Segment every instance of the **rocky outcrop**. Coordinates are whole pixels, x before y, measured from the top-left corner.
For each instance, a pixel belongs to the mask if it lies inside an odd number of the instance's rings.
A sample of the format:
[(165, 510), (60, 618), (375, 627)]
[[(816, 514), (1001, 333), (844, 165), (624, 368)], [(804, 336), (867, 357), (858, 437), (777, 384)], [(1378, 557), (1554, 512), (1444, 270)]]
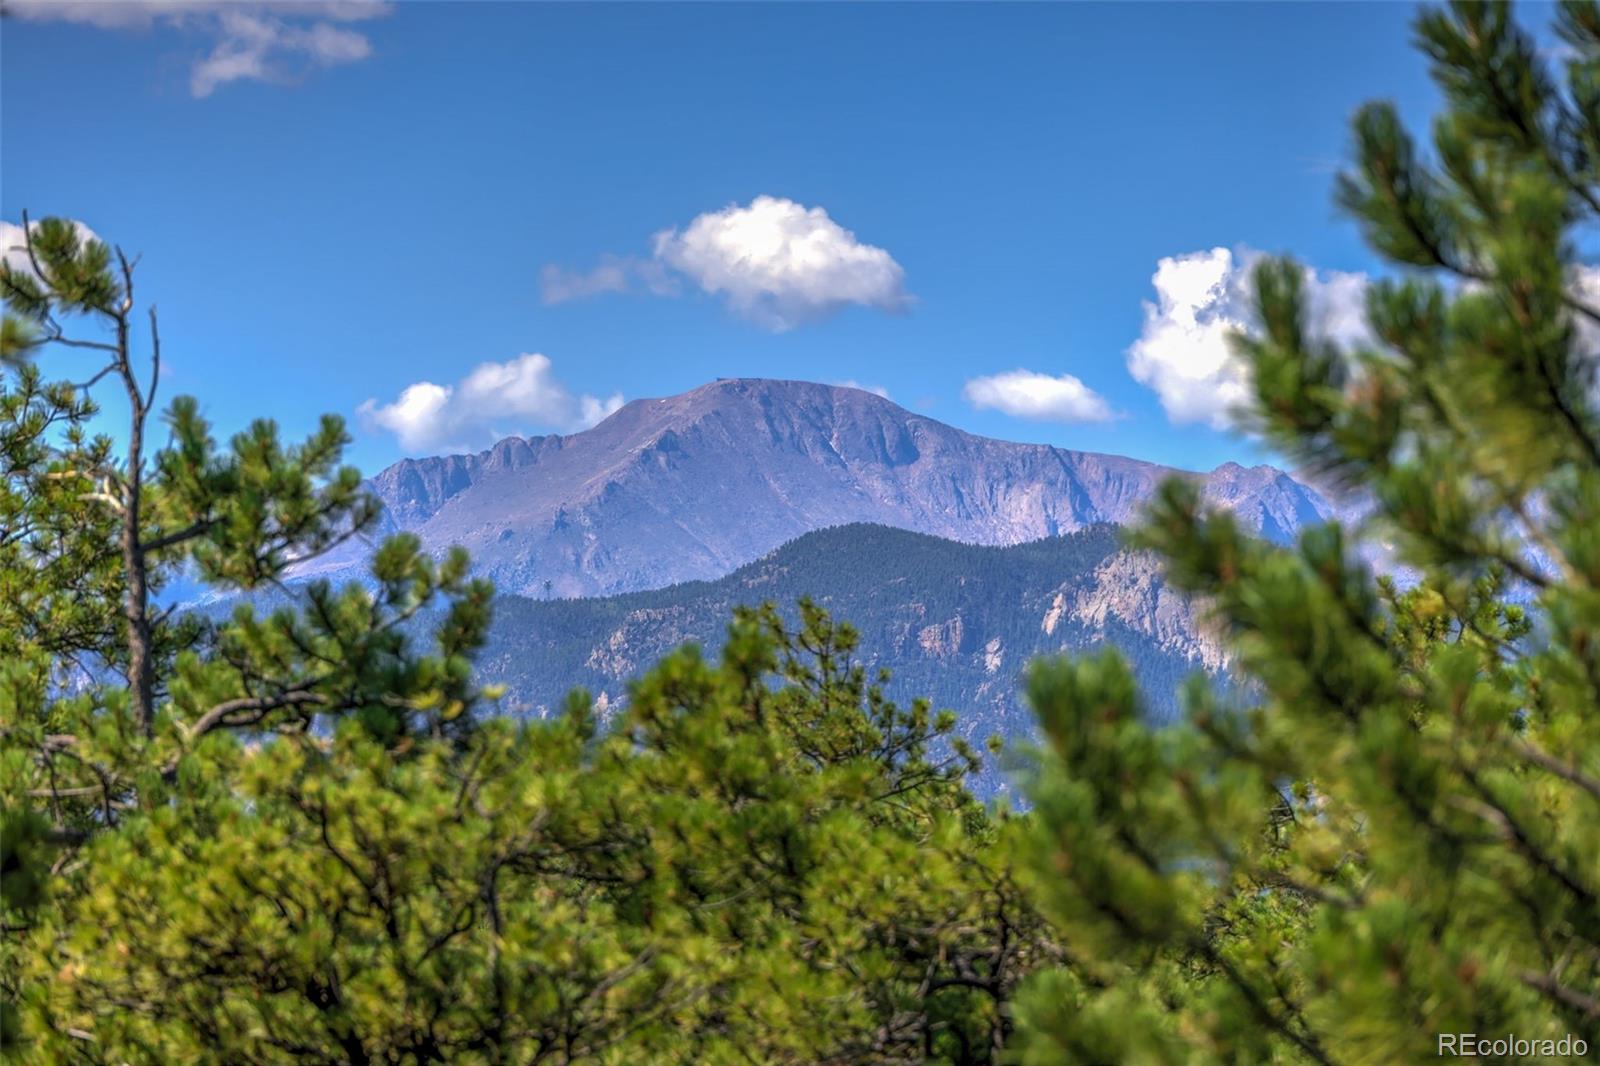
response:
[(918, 643), (926, 654), (937, 659), (949, 659), (960, 653), (963, 646), (964, 624), (960, 615), (941, 623), (925, 627), (920, 631)]
[(984, 669), (987, 674), (996, 674), (1002, 667), (1004, 660), (1003, 642), (1001, 638), (995, 636), (984, 646)]
[(1157, 558), (1145, 552), (1124, 552), (1111, 556), (1095, 568), (1090, 582), (1069, 592), (1058, 592), (1041, 626), (1049, 634), (1063, 614), (1103, 635), (1112, 619), (1128, 629), (1148, 637), (1158, 648), (1204, 665), (1210, 671), (1226, 666), (1226, 656), (1221, 646), (1208, 629), (1193, 602), (1165, 584)]

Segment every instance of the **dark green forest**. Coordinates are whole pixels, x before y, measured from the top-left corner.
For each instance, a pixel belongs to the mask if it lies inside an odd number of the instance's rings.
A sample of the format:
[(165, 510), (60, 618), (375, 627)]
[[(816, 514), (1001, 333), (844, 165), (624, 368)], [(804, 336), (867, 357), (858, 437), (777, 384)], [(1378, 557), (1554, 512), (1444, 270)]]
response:
[[(1303, 266), (1270, 259), (1254, 274), (1255, 328), (1235, 338), (1254, 390), (1246, 424), (1278, 454), (1375, 502), (1364, 527), (1315, 526), (1290, 545), (1258, 541), (1175, 479), (1119, 545), (1108, 531), (1006, 550), (930, 548), (872, 531), (844, 574), (829, 572), (837, 552), (802, 553), (771, 574), (772, 604), (744, 608), (720, 585), (573, 604), (498, 601), (460, 550), (435, 559), (404, 533), (377, 548), (366, 584), (312, 583), (289, 605), (251, 598), (378, 520), (335, 417), (298, 443), (264, 420), (220, 441), (193, 397), (164, 398), (159, 322), (130, 252), (85, 236), (66, 218), (24, 219), (26, 266), (0, 269), (7, 314), (0, 335), (0, 1049), (15, 1063), (1395, 1063), (1437, 1058), (1443, 1034), (1520, 1040), (1481, 1058), (1581, 1062), (1600, 1045), (1600, 312), (1582, 281), (1600, 221), (1600, 6), (1572, 1), (1549, 11), (1565, 49), (1550, 56), (1501, 4), (1422, 9), (1414, 33), (1443, 101), (1423, 142), (1382, 102), (1358, 111), (1338, 203), (1392, 269), (1366, 295), (1373, 345), (1346, 351), (1309, 332)], [(880, 573), (922, 588), (933, 623), (975, 582), (1013, 583), (1021, 612), (1039, 577), (1123, 549), (1152, 554), (1227, 649), (1234, 686), (1186, 681), (1175, 720), (1161, 721), (1169, 678), (1107, 646), (1038, 657), (1022, 683), (1037, 729), (1025, 812), (978, 801), (969, 786), (987, 758), (943, 700), (887, 696)], [(510, 694), (478, 671), (496, 658), (575, 655), (558, 647), (507, 649), (496, 626), (591, 610), (599, 628), (652, 603), (726, 626), (714, 650), (661, 647), (605, 717), (580, 692), (540, 717), (502, 713)], [(221, 617), (157, 606), (179, 576), (241, 599)], [(1357, 544), (1381, 536), (1419, 577), (1403, 586), (1360, 563)], [(102, 359), (92, 379), (68, 383), (56, 368), (63, 347)]]

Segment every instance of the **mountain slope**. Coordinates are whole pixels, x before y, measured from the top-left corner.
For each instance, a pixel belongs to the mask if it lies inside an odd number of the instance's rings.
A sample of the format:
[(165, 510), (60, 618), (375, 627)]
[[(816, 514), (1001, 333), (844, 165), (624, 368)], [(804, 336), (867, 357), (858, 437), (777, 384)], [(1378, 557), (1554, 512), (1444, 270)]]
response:
[[(459, 542), (503, 591), (568, 596), (618, 593), (720, 576), (806, 532), (865, 521), (977, 544), (1016, 544), (1105, 522), (1127, 523), (1172, 469), (1131, 459), (979, 437), (911, 412), (863, 390), (789, 381), (726, 378), (676, 397), (633, 401), (588, 431), (564, 437), (511, 438), (480, 454), (401, 461), (370, 482), (386, 505), (385, 530), (413, 529), (433, 551)], [(1332, 511), (1324, 497), (1275, 468), (1226, 465), (1201, 477), (1207, 496), (1235, 510), (1249, 527), (1281, 539)], [(360, 560), (354, 547), (305, 570), (305, 574), (343, 570)]]
[(1020, 700), (1020, 682), (1025, 663), (1040, 654), (1114, 644), (1127, 654), (1147, 692), (1153, 717), (1171, 716), (1177, 682), (1195, 670), (1220, 668), (1222, 660), (1180, 597), (1165, 587), (1152, 558), (1120, 549), (1114, 528), (1097, 526), (1065, 536), (1006, 547), (968, 545), (887, 527), (856, 524), (810, 533), (720, 579), (613, 597), (571, 600), (497, 599), (491, 638), (477, 665), (483, 681), (507, 685), (506, 710), (528, 714), (549, 714), (573, 686), (584, 686), (605, 707), (626, 697), (626, 684), (668, 651), (687, 641), (718, 648), (735, 606), (772, 601), (791, 613), (797, 599), (808, 595), (861, 632), (860, 658), (870, 667), (893, 670), (890, 694), (903, 701), (922, 694), (959, 713), (960, 733), (979, 742), (991, 734), (1030, 735), (1033, 721)]

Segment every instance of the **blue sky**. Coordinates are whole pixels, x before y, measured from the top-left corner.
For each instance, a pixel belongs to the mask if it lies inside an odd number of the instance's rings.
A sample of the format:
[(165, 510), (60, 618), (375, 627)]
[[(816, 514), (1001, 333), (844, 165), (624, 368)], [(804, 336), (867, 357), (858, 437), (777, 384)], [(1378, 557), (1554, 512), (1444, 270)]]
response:
[(1417, 122), (1434, 106), (1423, 61), (1409, 47), (1409, 5), (751, 5), (365, 4), (286, 8), (238, 3), (171, 18), (163, 7), (103, 9), (20, 3), (0, 31), (0, 216), (68, 214), (141, 256), (141, 293), (160, 304), (170, 390), (195, 393), (223, 432), (263, 414), (299, 434), (326, 410), (351, 419), (355, 461), (372, 472), (403, 454), (488, 445), (497, 434), (570, 431), (623, 399), (678, 393), (719, 376), (790, 377), (881, 386), (899, 403), (975, 432), (1201, 467), (1262, 456), (1218, 425), (1218, 401), (1240, 386), (1210, 348), (1239, 313), (1250, 250), (1291, 251), (1317, 268), (1329, 329), (1348, 330), (1361, 274), (1377, 267), (1329, 197), (1353, 110), (1368, 98), (1392, 98)]

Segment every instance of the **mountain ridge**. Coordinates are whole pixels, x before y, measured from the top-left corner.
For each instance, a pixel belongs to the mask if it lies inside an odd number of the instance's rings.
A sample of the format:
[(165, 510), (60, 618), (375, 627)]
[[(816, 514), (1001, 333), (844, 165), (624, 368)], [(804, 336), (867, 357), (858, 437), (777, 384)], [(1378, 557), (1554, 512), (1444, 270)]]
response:
[[(1128, 524), (1166, 476), (1197, 477), (1207, 498), (1234, 510), (1246, 526), (1279, 540), (1337, 510), (1320, 492), (1273, 467), (1224, 464), (1209, 472), (1182, 471), (1133, 458), (981, 437), (907, 410), (876, 394), (849, 387), (757, 378), (726, 378), (671, 397), (633, 400), (590, 429), (574, 434), (507, 438), (479, 453), (400, 460), (368, 481), (385, 506), (382, 533), (413, 530), (433, 552), (459, 542), (469, 549), (479, 570), (507, 592), (572, 596), (617, 594), (689, 580), (717, 578), (811, 530), (861, 521), (973, 544), (1016, 544), (1104, 523)], [(337, 572), (359, 564), (360, 550), (352, 548), (305, 568), (304, 575)]]
[(958, 733), (978, 743), (994, 733), (1010, 738), (1034, 736), (1034, 723), (1021, 694), (1027, 662), (1040, 655), (1116, 646), (1139, 677), (1151, 718), (1162, 722), (1176, 716), (1178, 683), (1193, 672), (1222, 677), (1228, 662), (1197, 613), (1181, 594), (1165, 585), (1158, 562), (1147, 553), (1125, 550), (1114, 527), (1099, 524), (1061, 536), (1007, 546), (966, 545), (911, 531), (858, 523), (809, 532), (723, 577), (607, 597), (562, 599), (498, 596), (488, 644), (477, 658), (478, 677), (486, 683), (506, 686), (503, 711), (541, 717), (558, 710), (573, 687), (583, 687), (603, 714), (627, 699), (628, 683), (670, 650), (691, 642), (715, 656), (736, 607), (772, 602), (791, 620), (800, 597), (809, 597), (861, 634), (856, 657), (871, 673), (884, 666), (892, 672), (888, 695), (903, 702), (921, 696), (958, 712)]

